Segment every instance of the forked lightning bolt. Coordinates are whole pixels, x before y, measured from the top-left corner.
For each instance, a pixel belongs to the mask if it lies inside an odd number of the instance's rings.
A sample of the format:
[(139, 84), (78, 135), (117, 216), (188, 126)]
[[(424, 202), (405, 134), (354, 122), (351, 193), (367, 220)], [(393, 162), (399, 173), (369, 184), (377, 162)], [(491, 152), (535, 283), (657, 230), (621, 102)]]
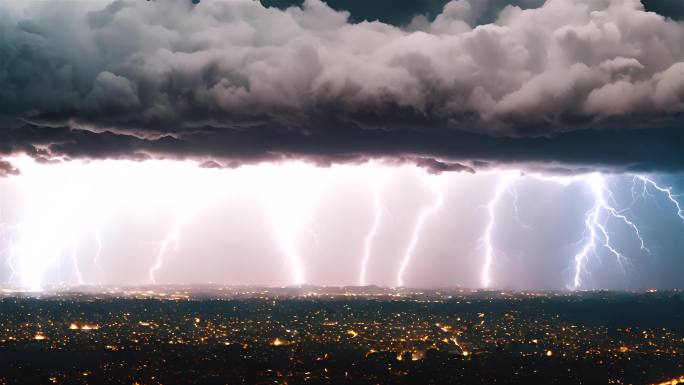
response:
[(671, 188), (666, 188), (662, 187), (653, 180), (647, 177), (640, 175), (636, 176), (636, 178), (642, 181), (644, 185), (644, 194), (648, 194), (647, 189), (649, 185), (656, 190), (664, 194), (672, 204), (676, 207), (677, 211), (676, 213), (679, 218), (684, 222), (684, 212), (679, 202), (672, 193)]
[(585, 225), (585, 244), (574, 258), (575, 272), (573, 280), (573, 289), (578, 290), (582, 284), (581, 276), (585, 268), (587, 260), (591, 254), (596, 255), (598, 248), (602, 247), (614, 255), (619, 265), (624, 269), (624, 264), (627, 260), (625, 256), (620, 252), (612, 242), (603, 215), (616, 219), (631, 228), (640, 244), (641, 250), (650, 254), (650, 250), (645, 246), (645, 242), (638, 227), (634, 222), (630, 220), (617, 209), (606, 199), (606, 195), (612, 195), (605, 183), (605, 178), (601, 175), (597, 173), (582, 177), (583, 180), (589, 185), (594, 197), (594, 204), (585, 215), (584, 223)]
[[(81, 284), (87, 279), (81, 270), (86, 259), (81, 237), (95, 237), (93, 254), (87, 262), (101, 271), (101, 265), (106, 238), (105, 215), (111, 210), (96, 188), (97, 184), (75, 172), (83, 172), (76, 163), (65, 163), (60, 166), (64, 173), (58, 175), (40, 166), (27, 164), (27, 172), (17, 186), (25, 188), (27, 202), (26, 212), (20, 212), (21, 217), (9, 219), (4, 212), (0, 213), (0, 256), (7, 265), (9, 276), (8, 283), (25, 289), (42, 290), (52, 283)], [(613, 193), (609, 177), (598, 174), (558, 177), (534, 174), (521, 175), (519, 171), (504, 171), (496, 174), (500, 178), (486, 207), (486, 220), (481, 239), (482, 267), (479, 278), (482, 287), (489, 288), (496, 285), (492, 272), (502, 253), (496, 247), (496, 236), (505, 230), (499, 223), (502, 205), (507, 204), (506, 193), (512, 194), (511, 204), (520, 225), (530, 229), (530, 224), (519, 220), (525, 205), (519, 205), (518, 183), (530, 179), (563, 185), (587, 186), (591, 199), (586, 210), (576, 219), (583, 224), (583, 236), (569, 264), (572, 274), (567, 285), (568, 289), (580, 289), (588, 286), (585, 275), (590, 272), (590, 259), (605, 255), (615, 259), (624, 270), (631, 256), (612, 233), (617, 227), (633, 237), (634, 253), (651, 254), (647, 234), (631, 210), (640, 199), (661, 199), (684, 225), (684, 208), (670, 187), (665, 187), (649, 176), (632, 175), (632, 204), (625, 207)], [(304, 284), (306, 268), (298, 246), (301, 234), (307, 230), (316, 238), (309, 223), (319, 191), (326, 185), (319, 180), (324, 174), (318, 169), (303, 165), (295, 165), (285, 170), (275, 167), (255, 168), (249, 175), (235, 174), (263, 195), (263, 202), (271, 220), (273, 232), (289, 270), (288, 281), (295, 284)], [(432, 192), (430, 200), (418, 213), (411, 229), (411, 235), (396, 276), (396, 286), (403, 286), (406, 273), (414, 258), (427, 222), (443, 206), (444, 194), (440, 185), (441, 177), (421, 174), (422, 181)], [(197, 190), (188, 188), (182, 196), (171, 198), (178, 203), (176, 220), (168, 225), (167, 232), (152, 253), (156, 260), (147, 272), (150, 283), (156, 283), (165, 260), (171, 252), (178, 249), (184, 227), (198, 207), (187, 208)], [(372, 255), (373, 246), (384, 223), (382, 196), (376, 173), (372, 193), (372, 221), (363, 240), (363, 253), (358, 281), (360, 285), (368, 285), (368, 265)], [(196, 175), (194, 169), (188, 167), (188, 176)], [(87, 181), (80, 183), (65, 183), (64, 180)], [(207, 183), (216, 181), (208, 176)]]
[[(513, 172), (505, 172), (501, 178), (494, 195), (487, 205), (488, 220), (482, 240), (484, 244), (484, 265), (481, 275), (481, 280), (483, 287), (490, 288), (492, 281), (490, 273), (492, 265), (495, 261), (497, 252), (494, 243), (493, 234), (496, 224), (496, 210), (504, 191), (509, 190), (513, 197), (513, 203), (516, 215), (519, 215), (518, 196), (512, 180), (529, 178), (564, 185), (580, 181), (586, 183), (591, 189), (594, 203), (584, 216), (585, 236), (585, 243), (574, 257), (574, 272), (572, 288), (577, 290), (582, 286), (581, 277), (585, 269), (588, 257), (597, 253), (599, 246), (612, 253), (622, 268), (627, 259), (612, 242), (609, 232), (606, 228), (606, 219), (612, 218), (621, 222), (630, 228), (638, 241), (643, 252), (650, 253), (638, 226), (623, 213), (627, 210), (618, 210), (613, 200), (612, 193), (605, 184), (605, 178), (598, 173), (587, 175), (571, 177), (558, 177), (533, 174), (526, 176), (517, 175)], [(669, 199), (677, 203), (672, 194), (668, 194)], [(663, 192), (669, 192), (669, 190), (653, 186)], [(644, 178), (646, 184), (650, 179)]]

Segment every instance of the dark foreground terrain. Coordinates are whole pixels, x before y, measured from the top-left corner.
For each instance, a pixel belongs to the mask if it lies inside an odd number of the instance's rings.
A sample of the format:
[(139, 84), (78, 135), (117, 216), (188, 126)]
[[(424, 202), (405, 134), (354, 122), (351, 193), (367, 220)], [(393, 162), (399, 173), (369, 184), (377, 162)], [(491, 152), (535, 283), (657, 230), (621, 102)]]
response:
[(58, 292), (37, 297), (7, 291), (0, 298), (0, 384), (49, 384), (53, 383), (100, 384), (441, 384), (626, 384), (675, 383), (684, 373), (684, 302), (680, 292), (610, 293), (503, 293), (450, 290), (438, 291), (395, 291), (377, 288), (345, 289), (177, 288), (157, 288), (85, 294)]

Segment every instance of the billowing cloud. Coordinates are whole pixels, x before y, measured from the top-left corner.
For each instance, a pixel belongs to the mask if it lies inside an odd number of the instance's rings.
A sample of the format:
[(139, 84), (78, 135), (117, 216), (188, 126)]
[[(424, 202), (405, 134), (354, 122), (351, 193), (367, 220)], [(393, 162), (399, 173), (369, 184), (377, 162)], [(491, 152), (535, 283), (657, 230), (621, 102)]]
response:
[(15, 175), (19, 173), (19, 170), (15, 167), (9, 162), (1, 160), (0, 161), (0, 177), (10, 175)]
[(291, 158), (307, 158), (320, 163), (358, 161), (372, 157), (414, 159), (432, 170), (468, 170), (476, 164), (522, 163), (571, 172), (582, 168), (633, 169), (683, 169), (684, 163), (679, 148), (684, 100), (684, 24), (645, 10), (639, 0), (549, 0), (538, 8), (504, 7), (491, 24), (480, 24), (486, 2), (453, 0), (432, 20), (416, 18), (409, 26), (399, 27), (379, 22), (351, 22), (349, 13), (332, 9), (319, 0), (305, 0), (301, 8), (271, 9), (251, 0), (207, 1), (196, 4), (183, 0), (172, 1), (100, 0), (96, 1), (4, 2), (0, 7), (0, 132), (2, 153), (27, 152), (40, 159), (83, 157), (139, 158), (158, 157), (198, 158), (215, 166)]

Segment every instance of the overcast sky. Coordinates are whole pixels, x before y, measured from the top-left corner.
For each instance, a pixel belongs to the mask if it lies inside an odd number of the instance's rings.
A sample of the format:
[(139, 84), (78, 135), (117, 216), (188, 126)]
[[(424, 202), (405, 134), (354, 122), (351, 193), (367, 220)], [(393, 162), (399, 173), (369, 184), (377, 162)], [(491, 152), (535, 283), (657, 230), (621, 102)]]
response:
[[(404, 12), (418, 12), (408, 25), (362, 21), (402, 10), (402, 6), (380, 8), (352, 7), (363, 16), (355, 17), (338, 1), (333, 8), (318, 0), (304, 1), (301, 7), (267, 7), (252, 0), (204, 1), (194, 5), (191, 1), (71, 0), (4, 2), (0, 7), (3, 58), (0, 64), (0, 153), (28, 152), (39, 158), (137, 158), (154, 157), (199, 158), (225, 165), (286, 158), (302, 158), (317, 162), (346, 162), (373, 157), (429, 157), (451, 162), (525, 163), (547, 168), (550, 162), (570, 170), (585, 168), (624, 170), (682, 169), (682, 154), (680, 150), (684, 79), (684, 23), (646, 9), (638, 0), (579, 0), (523, 1), (506, 7), (503, 1), (450, 1), (437, 14), (434, 1)], [(678, 17), (681, 7), (662, 5), (654, 8)], [(407, 20), (395, 15), (387, 20)]]

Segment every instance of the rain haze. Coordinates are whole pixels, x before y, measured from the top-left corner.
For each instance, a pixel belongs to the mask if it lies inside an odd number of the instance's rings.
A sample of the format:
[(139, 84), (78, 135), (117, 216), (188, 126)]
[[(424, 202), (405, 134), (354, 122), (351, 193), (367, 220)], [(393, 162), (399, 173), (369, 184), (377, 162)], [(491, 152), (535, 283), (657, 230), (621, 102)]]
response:
[(41, 290), (49, 286), (211, 283), (276, 286), (309, 284), (327, 286), (450, 287), (553, 290), (684, 288), (684, 197), (684, 130), (684, 13), (680, 2), (624, 0), (575, 0), (359, 2), (217, 0), (213, 1), (54, 0), (0, 3), (0, 214), (0, 279), (8, 286)]

